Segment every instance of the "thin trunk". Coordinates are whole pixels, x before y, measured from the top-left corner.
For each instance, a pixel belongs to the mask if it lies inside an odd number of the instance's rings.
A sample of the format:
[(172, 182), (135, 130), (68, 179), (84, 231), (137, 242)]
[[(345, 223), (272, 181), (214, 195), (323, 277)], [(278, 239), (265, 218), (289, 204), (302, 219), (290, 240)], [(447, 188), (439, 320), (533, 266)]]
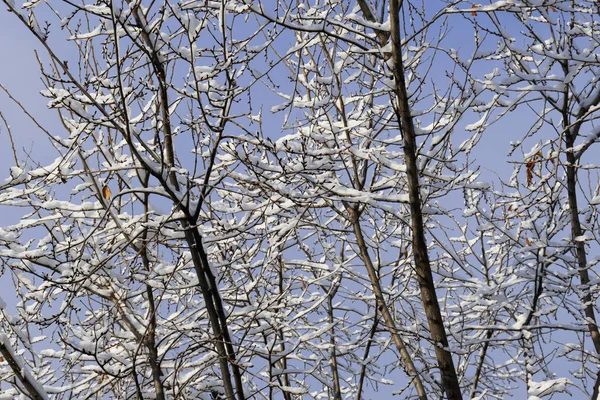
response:
[[(149, 320), (146, 335), (144, 341), (148, 351), (149, 362), (152, 372), (153, 382), (157, 400), (165, 400), (165, 395), (164, 386), (162, 380), (163, 373), (162, 372), (158, 356), (158, 351), (156, 343), (156, 330), (157, 326), (156, 315), (155, 302), (152, 289), (148, 284), (146, 288), (148, 299), (149, 309), (148, 307)], [(143, 252), (145, 253), (145, 245)], [(147, 260), (144, 253), (144, 258)]]
[[(199, 286), (205, 302), (206, 310), (208, 314), (211, 327), (215, 338), (214, 342), (217, 351), (226, 399), (235, 399), (234, 391), (229, 370), (229, 356), (226, 349), (225, 342), (227, 340), (222, 329), (222, 325), (214, 303), (212, 293), (216, 288), (210, 284), (207, 279), (207, 275), (204, 271), (204, 265), (199, 253), (198, 249), (202, 249), (202, 244), (196, 242), (194, 231), (185, 220), (182, 224), (185, 233), (185, 237), (190, 247), (190, 251), (195, 271), (199, 281)], [(244, 397), (237, 397), (244, 400)]]
[(335, 333), (335, 329), (333, 325), (334, 321), (333, 310), (333, 294), (330, 293), (328, 296), (328, 318), (331, 325), (330, 334), (331, 356), (331, 366), (333, 381), (333, 386), (334, 392), (332, 398), (336, 400), (341, 400), (341, 392), (339, 376), (338, 370), (336, 350)]
[(366, 361), (369, 355), (375, 333), (376, 333), (379, 321), (378, 318), (377, 309), (376, 307), (374, 317), (373, 326), (370, 332), (366, 348), (365, 347), (365, 352), (363, 356), (363, 364), (361, 367), (361, 371), (357, 388), (357, 395), (356, 400), (361, 400), (362, 396), (362, 392), (364, 383), (364, 379), (366, 375)]
[[(600, 354), (600, 334), (596, 323), (596, 319), (591, 296), (589, 289), (589, 283), (590, 281), (587, 264), (587, 257), (585, 249), (585, 243), (581, 241), (576, 241), (575, 238), (582, 236), (584, 232), (581, 226), (578, 207), (577, 192), (577, 176), (575, 154), (571, 151), (566, 151), (567, 165), (567, 179), (568, 199), (571, 222), (571, 235), (575, 246), (577, 262), (581, 284), (586, 288), (582, 298), (585, 307), (584, 311), (587, 319), (591, 322), (588, 326), (596, 353)], [(567, 148), (570, 149), (574, 146), (574, 139), (567, 136)]]
[[(184, 212), (189, 220), (182, 221), (182, 226), (185, 232), (185, 237), (191, 252), (195, 270), (199, 279), (199, 284), (204, 298), (212, 329), (215, 336), (215, 340), (226, 398), (233, 399), (244, 400), (245, 398), (241, 376), (241, 372), (237, 364), (236, 359), (227, 324), (227, 320), (222, 302), (218, 292), (216, 280), (211, 271), (208, 259), (203, 246), (202, 239), (189, 212)], [(175, 164), (175, 154), (171, 129), (167, 88), (166, 75), (163, 66), (154, 50), (153, 43), (146, 31), (142, 29), (142, 37), (149, 49), (149, 56), (159, 82), (159, 93), (166, 158), (165, 162), (169, 170), (169, 181), (179, 191), (179, 185), (175, 172), (171, 169)], [(148, 26), (145, 19), (136, 7), (133, 13), (136, 23), (142, 27)], [(230, 362), (232, 373), (236, 387), (234, 391), (229, 368)]]
[(143, 397), (141, 388), (137, 374), (136, 363), (136, 356), (135, 354), (132, 360), (132, 370), (131, 374), (133, 379), (136, 391), (137, 398), (140, 400), (143, 400)]
[[(562, 125), (565, 133), (566, 157), (567, 161), (566, 170), (568, 203), (570, 213), (571, 239), (574, 243), (578, 270), (581, 284), (584, 288), (584, 292), (581, 297), (584, 307), (584, 311), (587, 321), (588, 328), (596, 353), (600, 356), (600, 334), (597, 325), (592, 297), (589, 291), (589, 284), (590, 280), (588, 271), (587, 258), (584, 242), (574, 240), (584, 234), (580, 221), (577, 194), (577, 168), (576, 164), (584, 149), (575, 155), (574, 146), (583, 122), (583, 116), (589, 112), (590, 107), (596, 107), (600, 102), (600, 91), (598, 91), (590, 102), (579, 110), (575, 124), (570, 126), (569, 88), (565, 87), (563, 92), (561, 113), (563, 118)], [(593, 389), (593, 399), (598, 399), (600, 394), (599, 388), (600, 384), (600, 369)], [(570, 67), (568, 61), (562, 61), (561, 66), (566, 77), (570, 72)]]
[[(566, 139), (567, 153), (566, 151), (567, 165), (566, 169), (567, 181), (568, 199), (571, 223), (571, 235), (575, 248), (577, 264), (580, 280), (584, 292), (581, 298), (584, 305), (584, 311), (588, 328), (596, 354), (600, 354), (600, 333), (597, 326), (597, 322), (593, 305), (593, 300), (589, 290), (590, 277), (588, 271), (586, 250), (585, 249), (585, 242), (574, 240), (578, 237), (582, 236), (584, 232), (581, 225), (578, 207), (577, 192), (577, 171), (575, 154), (571, 150), (574, 145), (574, 135), (567, 132)], [(600, 394), (600, 370), (598, 376), (594, 385), (592, 399), (598, 399)]]
[[(281, 255), (278, 259), (279, 266), (278, 275), (278, 279), (279, 297), (282, 298), (284, 291), (284, 264)], [(281, 369), (286, 372), (283, 375), (283, 380), (286, 387), (291, 387), (288, 371), (287, 373), (287, 356), (284, 355), (280, 360)], [(278, 331), (279, 336), (281, 341), (280, 346), (280, 353), (285, 355), (285, 337), (284, 332), (281, 327)], [(288, 392), (283, 392), (284, 398), (286, 400), (291, 400), (291, 394)]]
[(448, 349), (448, 341), (436, 292), (428, 254), (424, 231), (424, 224), (421, 206), (419, 175), (417, 163), (417, 156), (416, 135), (413, 120), (411, 114), (403, 68), (399, 13), (400, 9), (399, 0), (390, 0), (389, 6), (392, 47), (392, 56), (394, 64), (395, 93), (397, 103), (395, 108), (402, 132), (404, 143), (404, 151), (408, 185), (409, 202), (411, 214), (412, 240), (415, 267), (420, 288), (423, 306), (428, 322), (431, 337), (435, 347), (436, 356), (441, 375), (442, 385), (448, 399), (462, 399), (461, 391), (452, 356)]
[(149, 323), (148, 330), (146, 334), (145, 342), (149, 355), (149, 361), (152, 373), (153, 381), (157, 400), (164, 400), (165, 398), (164, 388), (162, 380), (162, 372), (158, 358), (158, 354), (155, 337), (156, 329), (156, 320), (154, 299), (151, 286), (147, 286), (146, 289), (148, 297), (149, 309)]
[(368, 248), (365, 242), (359, 219), (358, 211), (350, 208), (351, 219), (360, 253), (360, 257), (366, 268), (371, 282), (377, 305), (377, 309), (381, 314), (387, 329), (391, 335), (394, 343), (399, 351), (402, 361), (407, 373), (413, 381), (418, 395), (421, 400), (427, 399), (426, 393), (419, 374), (405, 345), (396, 328), (394, 320), (385, 301), (377, 273), (368, 252)]
[(597, 400), (600, 399), (600, 369), (597, 373), (595, 383), (594, 381), (593, 393), (591, 399)]
[[(146, 284), (146, 289), (148, 300), (148, 326), (144, 341), (149, 353), (148, 356), (153, 378), (153, 382), (157, 400), (165, 400), (165, 395), (164, 386), (162, 380), (163, 375), (158, 357), (158, 351), (156, 343), (156, 332), (157, 326), (155, 301), (152, 287)], [(140, 250), (142, 261), (144, 266), (147, 271), (151, 270), (150, 262), (148, 256), (147, 250), (148, 234), (148, 229), (145, 228), (142, 235), (142, 244)], [(149, 194), (144, 195), (144, 203), (145, 221), (148, 222), (149, 204)], [(149, 175), (142, 183), (144, 187), (148, 186)]]
[[(489, 348), (490, 340), (493, 335), (493, 330), (489, 329), (486, 333), (486, 340), (480, 353), (476, 371), (471, 390), (470, 394), (470, 398), (474, 398), (476, 396), (478, 387), (483, 369), (485, 359)], [(489, 274), (489, 268), (487, 255), (485, 245), (485, 238), (483, 230), (480, 234), (480, 241), (482, 256), (482, 261), (485, 271), (486, 282), (489, 286), (490, 283)], [(475, 217), (478, 224), (480, 223), (479, 218)]]
[[(219, 294), (216, 278), (212, 273), (206, 252), (202, 243), (202, 239), (197, 229), (195, 228), (187, 231), (193, 235), (193, 242), (188, 241), (192, 247), (190, 248), (198, 250), (191, 252), (198, 254), (202, 262), (201, 265), (208, 282), (214, 303), (215, 311), (220, 322), (221, 334), (227, 353), (228, 360), (231, 365), (232, 372), (236, 387), (236, 392), (238, 400), (245, 400), (245, 395), (243, 389), (243, 385), (241, 377), (241, 371), (237, 363), (235, 352), (227, 324), (227, 319), (221, 297)], [(191, 228), (186, 223), (186, 229)], [(235, 398), (233, 395), (231, 398)]]
[(488, 330), (486, 334), (487, 341), (485, 342), (481, 351), (472, 387), (471, 391), (470, 398), (474, 398), (476, 395), (479, 382), (483, 368), (483, 366), (487, 353), (489, 346), (489, 339), (491, 339), (493, 332), (492, 330)]

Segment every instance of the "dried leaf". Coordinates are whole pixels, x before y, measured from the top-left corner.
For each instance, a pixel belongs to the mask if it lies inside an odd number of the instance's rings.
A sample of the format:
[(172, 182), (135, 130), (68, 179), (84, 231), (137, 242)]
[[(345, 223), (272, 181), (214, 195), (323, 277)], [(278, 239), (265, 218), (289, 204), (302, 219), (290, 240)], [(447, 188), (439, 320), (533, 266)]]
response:
[(110, 189), (107, 185), (104, 185), (102, 189), (102, 197), (103, 195), (104, 199), (109, 200), (111, 197), (112, 193)]
[(526, 170), (527, 184), (530, 185), (532, 184), (533, 178), (533, 170), (535, 166), (535, 161), (528, 161), (526, 164)]
[(557, 12), (556, 8), (554, 6), (550, 5), (550, 10), (553, 12)]
[(531, 243), (530, 239), (526, 237), (525, 240), (527, 245), (530, 246), (531, 244)]
[[(479, 8), (480, 6), (481, 5), (472, 4), (472, 8)], [(477, 16), (477, 12), (475, 11), (471, 11), (471, 15), (473, 16)]]
[(533, 183), (533, 178), (534, 174), (535, 174), (539, 176), (540, 175), (535, 173), (535, 167), (538, 162), (542, 162), (543, 155), (541, 151), (541, 150), (534, 155), (526, 162), (526, 168), (527, 184), (530, 185)]

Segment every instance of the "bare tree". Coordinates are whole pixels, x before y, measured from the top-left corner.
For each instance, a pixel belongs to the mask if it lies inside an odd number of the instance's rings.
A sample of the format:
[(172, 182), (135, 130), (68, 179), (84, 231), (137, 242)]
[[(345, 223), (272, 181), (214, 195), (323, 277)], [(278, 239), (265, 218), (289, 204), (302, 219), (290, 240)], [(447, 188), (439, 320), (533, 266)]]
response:
[[(341, 4), (333, 3), (310, 10), (280, 2), (281, 17), (275, 16), (256, 5), (249, 6), (268, 21), (296, 32), (296, 54), (286, 62), (292, 78), (296, 83), (295, 92), (280, 109), (303, 110), (303, 117), (289, 127), (295, 132), (273, 143), (263, 139), (263, 147), (272, 153), (273, 161), (262, 165), (258, 160), (252, 168), (257, 171), (251, 179), (268, 192), (275, 192), (294, 201), (307, 218), (305, 224), (315, 221), (308, 209), (322, 210), (325, 206), (333, 211), (331, 219), (325, 218), (331, 232), (333, 221), (338, 222), (343, 236), (340, 242), (354, 244), (354, 252), (366, 269), (376, 306), (400, 356), (404, 368), (420, 399), (428, 396), (423, 380), (427, 380), (450, 398), (461, 398), (461, 392), (437, 295), (425, 237), (426, 224), (423, 212), (422, 185), (426, 186), (432, 198), (449, 193), (432, 181), (460, 152), (450, 147), (449, 135), (463, 114), (482, 92), (465, 88), (474, 82), (467, 73), (470, 65), (453, 59), (454, 53), (438, 50), (443, 45), (431, 46), (431, 59), (448, 56), (452, 71), (449, 77), (449, 87), (459, 89), (456, 98), (437, 97), (430, 105), (422, 85), (430, 72), (430, 61), (420, 62), (430, 50), (428, 42), (432, 31), (441, 26), (440, 42), (444, 40), (445, 10), (440, 8), (432, 20), (421, 20), (423, 26), (418, 28), (408, 22), (421, 11), (409, 2), (404, 10), (406, 29), (412, 33), (405, 44), (401, 44), (400, 5), (394, 2), (377, 5), (383, 15), (390, 15), (390, 27), (377, 20), (368, 3), (360, 1), (359, 6), (362, 17)], [(400, 236), (406, 242), (399, 248), (405, 260), (395, 266), (394, 274), (407, 267), (415, 271), (424, 313), (428, 326), (426, 330), (436, 356), (435, 368), (441, 371), (441, 384), (435, 384), (428, 370), (431, 360), (422, 361), (428, 368), (418, 369), (407, 344), (414, 341), (403, 337), (382, 285), (382, 254), (387, 252), (386, 245), (403, 228), (411, 229)], [(416, 125), (429, 118), (434, 119), (430, 129), (422, 131), (423, 143), (417, 144)], [(466, 179), (454, 166), (447, 190), (460, 190), (461, 186), (452, 182)], [(413, 107), (434, 110), (440, 114), (420, 115), (416, 123), (411, 111)], [(401, 52), (410, 47), (408, 61), (402, 60)], [(376, 221), (398, 220), (385, 228)], [(458, 109), (452, 106), (453, 101), (464, 103), (464, 108)], [(402, 140), (403, 153), (392, 150)], [(415, 91), (409, 101), (408, 88), (412, 83)], [(391, 210), (398, 205), (407, 208), (398, 213)], [(289, 186), (303, 189), (299, 192), (289, 193)], [(345, 32), (360, 32), (350, 40)], [(404, 165), (391, 161), (402, 156)], [(389, 104), (381, 104), (381, 98), (390, 98)], [(277, 181), (283, 182), (283, 191), (278, 188)], [(411, 77), (407, 82), (405, 65)], [(420, 183), (424, 175), (429, 182)], [(429, 153), (425, 153), (428, 143), (431, 147)], [(265, 174), (271, 178), (262, 183)], [(409, 248), (414, 266), (409, 261)], [(330, 172), (322, 171), (325, 164)], [(421, 166), (416, 160), (423, 157)], [(408, 273), (408, 282), (414, 278)]]
[[(524, 123), (521, 136), (514, 139), (510, 154), (515, 167), (513, 175), (504, 181), (504, 199), (496, 200), (504, 204), (493, 224), (503, 221), (502, 235), (513, 235), (511, 240), (517, 245), (516, 256), (517, 265), (526, 270), (527, 294), (520, 301), (527, 299), (529, 306), (515, 315), (520, 334), (513, 336), (521, 342), (521, 349), (513, 356), (524, 365), (525, 382), (530, 395), (543, 396), (564, 390), (570, 384), (596, 399), (600, 382), (595, 365), (600, 348), (596, 312), (594, 261), (589, 262), (588, 255), (596, 245), (595, 225), (597, 210), (591, 203), (597, 192), (597, 169), (592, 158), (587, 165), (583, 160), (598, 136), (594, 121), (596, 105), (600, 99), (596, 85), (598, 60), (593, 51), (598, 47), (596, 28), (597, 5), (591, 2), (557, 2), (550, 5), (513, 5), (503, 4), (498, 7), (477, 9), (469, 18), (478, 28), (493, 35), (495, 48), (486, 55), (490, 60), (499, 61), (499, 68), (486, 82), (496, 93), (496, 100), (489, 106), (497, 108), (489, 123), (516, 109)], [(576, 358), (585, 372), (557, 377), (556, 371)], [(585, 343), (590, 340), (593, 350), (587, 349)], [(561, 357), (549, 356), (557, 350)], [(579, 285), (572, 281), (578, 275)], [(491, 339), (496, 333), (489, 331)]]
[[(597, 398), (600, 379), (596, 367), (600, 345), (596, 320), (596, 259), (599, 192), (597, 168), (590, 154), (600, 135), (595, 127), (597, 103), (596, 6), (591, 2), (465, 4), (461, 2), (367, 1), (278, 2), (240, 1), (139, 2), (123, 1), (25, 3), (4, 3), (47, 52), (38, 57), (49, 107), (56, 109), (60, 126), (47, 124), (30, 113), (15, 93), (4, 91), (35, 123), (55, 154), (54, 162), (22, 161), (14, 143), (15, 165), (0, 186), (0, 204), (24, 211), (19, 223), (0, 228), (1, 273), (12, 278), (19, 302), (13, 316), (3, 306), (0, 321), (0, 377), (9, 394), (43, 398), (211, 398), (236, 399), (365, 398), (385, 388), (405, 398), (494, 398), (525, 395), (538, 398), (572, 390)], [(512, 174), (487, 172), (481, 136), (518, 117), (524, 121), (510, 131)]]

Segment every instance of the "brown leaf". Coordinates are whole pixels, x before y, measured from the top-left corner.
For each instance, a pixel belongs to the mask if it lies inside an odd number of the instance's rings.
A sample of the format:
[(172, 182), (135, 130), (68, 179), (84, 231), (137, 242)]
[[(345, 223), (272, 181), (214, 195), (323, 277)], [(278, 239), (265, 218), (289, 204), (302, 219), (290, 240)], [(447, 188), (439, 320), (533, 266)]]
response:
[(525, 240), (527, 245), (530, 246), (531, 244), (531, 243), (530, 239), (526, 237)]
[[(472, 8), (479, 8), (480, 6), (481, 5), (472, 4)], [(475, 11), (471, 11), (471, 15), (473, 16), (477, 16), (477, 12)]]
[(536, 165), (538, 162), (542, 162), (543, 156), (541, 150), (534, 155), (526, 162), (526, 167), (527, 185), (531, 185), (533, 181), (533, 177), (535, 173), (534, 169)]
[(550, 5), (550, 10), (553, 12), (557, 12), (556, 8), (554, 6)]
[(535, 161), (528, 161), (526, 164), (526, 170), (527, 184), (530, 185), (532, 184), (533, 178), (533, 170), (535, 166)]
[(110, 189), (107, 185), (104, 185), (102, 189), (102, 197), (103, 195), (104, 199), (109, 200), (111, 197), (112, 193)]

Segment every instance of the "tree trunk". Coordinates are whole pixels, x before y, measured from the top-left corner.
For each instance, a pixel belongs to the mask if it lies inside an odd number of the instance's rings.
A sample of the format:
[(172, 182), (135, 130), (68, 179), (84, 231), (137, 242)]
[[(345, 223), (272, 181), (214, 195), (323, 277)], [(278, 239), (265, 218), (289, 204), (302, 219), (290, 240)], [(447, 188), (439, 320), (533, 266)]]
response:
[(462, 399), (461, 391), (451, 353), (448, 349), (448, 342), (438, 301), (426, 244), (420, 194), (419, 173), (417, 163), (416, 135), (413, 121), (410, 110), (402, 60), (402, 52), (399, 19), (399, 0), (391, 0), (389, 5), (392, 48), (392, 55), (394, 66), (394, 72), (396, 102), (395, 109), (402, 133), (404, 142), (404, 149), (408, 186), (409, 204), (411, 213), (412, 241), (415, 268), (420, 289), (422, 301), (441, 374), (442, 386), (448, 399)]
[(377, 309), (381, 314), (387, 330), (392, 336), (393, 341), (397, 348), (406, 371), (409, 376), (414, 382), (416, 390), (420, 400), (426, 400), (427, 398), (423, 384), (410, 355), (407, 350), (406, 346), (397, 331), (394, 320), (385, 301), (377, 273), (368, 252), (368, 248), (364, 240), (363, 233), (360, 225), (358, 211), (351, 208), (349, 210), (353, 227), (360, 253), (360, 257), (366, 267), (372, 286), (376, 301)]
[[(580, 221), (577, 196), (577, 171), (575, 154), (572, 150), (575, 141), (574, 134), (570, 132), (566, 134), (566, 145), (567, 149), (566, 153), (567, 163), (566, 172), (569, 209), (570, 213), (571, 236), (575, 249), (578, 270), (581, 284), (585, 288), (581, 297), (584, 307), (584, 311), (587, 321), (586, 321), (595, 350), (596, 354), (600, 354), (600, 333), (598, 329), (591, 295), (589, 289), (589, 284), (590, 280), (587, 265), (587, 257), (584, 242), (574, 240), (578, 237), (584, 234)], [(593, 399), (598, 399), (600, 382), (600, 371), (598, 377), (594, 386)]]

